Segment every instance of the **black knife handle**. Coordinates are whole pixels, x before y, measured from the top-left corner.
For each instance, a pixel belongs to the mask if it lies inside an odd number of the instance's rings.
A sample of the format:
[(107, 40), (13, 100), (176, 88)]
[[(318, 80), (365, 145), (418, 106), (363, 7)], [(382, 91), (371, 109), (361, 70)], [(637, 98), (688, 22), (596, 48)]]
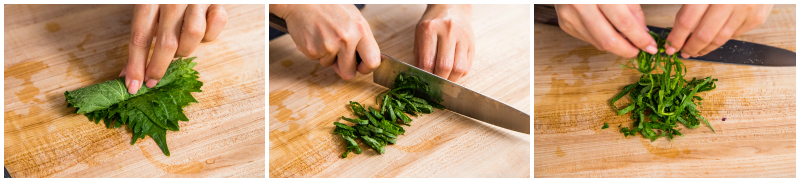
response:
[[(289, 34), (289, 33), (285, 19), (281, 18), (276, 15), (272, 13), (269, 13), (269, 25), (274, 28), (285, 33)], [(359, 64), (363, 61), (362, 60), (358, 52), (356, 50), (356, 56), (355, 54), (357, 64)]]

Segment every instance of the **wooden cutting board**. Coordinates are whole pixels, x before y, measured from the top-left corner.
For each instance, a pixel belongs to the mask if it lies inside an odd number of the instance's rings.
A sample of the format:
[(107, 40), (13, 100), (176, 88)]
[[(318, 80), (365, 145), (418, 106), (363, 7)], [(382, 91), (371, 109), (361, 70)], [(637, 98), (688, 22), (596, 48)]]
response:
[(180, 122), (180, 132), (167, 131), (167, 140), (172, 157), (165, 157), (152, 139), (148, 137), (131, 146), (131, 132), (124, 128), (108, 129), (102, 124), (95, 124), (82, 115), (73, 114), (74, 108), (66, 108), (64, 92), (116, 78), (127, 60), (132, 10), (132, 5), (5, 5), (4, 118), (4, 165), (14, 178), (25, 177), (265, 177), (265, 159), (264, 61), (265, 5), (225, 5), (229, 18), (225, 28), (217, 40), (201, 44), (193, 53), (198, 64), (195, 68), (204, 84), (201, 92), (193, 94), (199, 102), (183, 108), (190, 122)]
[[(639, 74), (634, 70), (618, 67), (629, 60), (596, 49), (590, 44), (565, 34), (559, 27), (536, 23), (534, 30), (534, 74), (535, 78), (534, 101), (535, 138), (534, 143), (535, 177), (796, 177), (796, 67), (761, 67), (702, 62), (685, 60), (689, 78), (712, 76), (719, 79), (716, 90), (699, 94), (703, 98), (701, 111), (717, 131), (715, 135), (705, 124), (696, 129), (682, 129), (683, 136), (670, 141), (662, 138), (652, 142), (642, 139), (641, 135), (625, 137), (619, 132), (618, 125), (631, 126), (630, 114), (617, 116), (609, 104), (610, 99), (625, 86), (638, 80)], [(735, 39), (774, 46), (795, 51), (795, 5), (776, 5), (764, 25)], [(670, 28), (680, 5), (642, 5), (648, 25)], [(603, 123), (608, 123), (610, 128), (601, 130)]]
[[(296, 47), (290, 36), (283, 36), (269, 42), (269, 121), (269, 166), (270, 177), (530, 177), (530, 135), (502, 130), (445, 110), (436, 110), (431, 114), (415, 118), (410, 127), (405, 127), (406, 133), (400, 136), (396, 144), (387, 146), (385, 154), (380, 155), (361, 142), (362, 154), (350, 154), (345, 160), (340, 157), (345, 150), (345, 144), (341, 137), (333, 134), (334, 123), (342, 116), (353, 117), (348, 105), (349, 100), (375, 106), (375, 96), (387, 89), (372, 82), (372, 74), (360, 75), (349, 81), (341, 80), (330, 67), (321, 67), (317, 62), (308, 60)], [(468, 75), (456, 83), (509, 104), (525, 112), (530, 113), (530, 40), (529, 5), (474, 5), (472, 24), (476, 40), (476, 50), (473, 66)], [(366, 5), (362, 13), (369, 23), (382, 52), (413, 65), (413, 47), (415, 26), (425, 9), (426, 5)]]

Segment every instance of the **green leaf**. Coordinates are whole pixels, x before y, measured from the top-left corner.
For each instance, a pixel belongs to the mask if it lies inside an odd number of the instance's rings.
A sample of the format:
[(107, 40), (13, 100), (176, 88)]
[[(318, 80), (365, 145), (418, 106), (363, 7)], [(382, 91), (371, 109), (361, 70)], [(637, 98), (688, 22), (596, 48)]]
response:
[(194, 57), (186, 59), (179, 58), (170, 64), (164, 76), (153, 89), (142, 86), (136, 95), (129, 94), (123, 84), (124, 78), (112, 80), (71, 91), (66, 91), (65, 96), (69, 106), (77, 108), (76, 113), (84, 114), (91, 121), (97, 123), (102, 119), (107, 128), (117, 128), (124, 124), (133, 132), (131, 144), (135, 144), (137, 140), (149, 136), (154, 139), (164, 154), (168, 156), (170, 155), (166, 142), (166, 130), (179, 131), (178, 121), (189, 121), (182, 109), (190, 103), (197, 103), (196, 99), (190, 94), (194, 92), (201, 92), (202, 83), (197, 78), (199, 73), (192, 69), (197, 63), (193, 62)]

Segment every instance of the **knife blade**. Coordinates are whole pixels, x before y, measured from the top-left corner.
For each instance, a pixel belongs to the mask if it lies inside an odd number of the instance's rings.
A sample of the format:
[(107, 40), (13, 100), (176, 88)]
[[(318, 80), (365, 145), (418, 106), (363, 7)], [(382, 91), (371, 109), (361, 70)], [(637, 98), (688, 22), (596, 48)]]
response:
[[(530, 115), (499, 101), (432, 74), (403, 62), (390, 57), (381, 53), (381, 64), (373, 73), (373, 82), (388, 88), (392, 88), (394, 80), (398, 74), (407, 71), (414, 75), (419, 77), (427, 82), (430, 88), (435, 91), (435, 95), (443, 99), (440, 104), (444, 105), (446, 109), (471, 118), (514, 131), (530, 134)], [(270, 26), (289, 34), (285, 20), (279, 17), (274, 14), (270, 13)], [(358, 52), (356, 52), (356, 58), (358, 63), (362, 62)]]
[[(796, 66), (796, 53), (789, 50), (766, 45), (743, 41), (735, 40), (731, 39), (717, 49), (703, 56), (686, 58), (681, 58), (683, 59), (700, 61), (724, 63), (745, 65), (768, 66)], [(666, 32), (670, 32), (670, 29), (652, 26), (646, 26), (652, 31), (656, 33)]]
[(511, 130), (527, 134), (530, 134), (530, 115), (495, 99), (479, 93), (440, 77), (383, 54), (381, 55), (382, 61), (380, 65), (373, 73), (373, 82), (388, 88), (392, 88), (396, 77), (399, 73), (406, 72), (419, 77), (426, 82), (433, 92), (433, 97), (441, 97), (443, 100), (440, 104), (444, 105), (446, 109), (471, 118), (490, 124)]

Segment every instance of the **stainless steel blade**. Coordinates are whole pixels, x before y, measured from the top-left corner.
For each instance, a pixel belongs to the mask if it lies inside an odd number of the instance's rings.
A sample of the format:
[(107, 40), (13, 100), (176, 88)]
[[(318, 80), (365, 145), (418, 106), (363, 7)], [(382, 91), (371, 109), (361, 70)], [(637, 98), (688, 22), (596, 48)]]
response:
[[(682, 58), (684, 59), (702, 61), (723, 63), (747, 65), (768, 66), (796, 66), (796, 53), (789, 50), (766, 45), (743, 41), (735, 40), (729, 40), (719, 48), (703, 56), (688, 58)], [(656, 33), (667, 32), (671, 31), (668, 29), (651, 26), (647, 26), (650, 30)]]
[(398, 74), (408, 71), (409, 73), (417, 76), (428, 83), (429, 87), (435, 92), (433, 97), (441, 97), (444, 101), (440, 103), (447, 109), (465, 116), (507, 129), (527, 134), (530, 134), (530, 115), (499, 101), (442, 78), (398, 60), (382, 54), (382, 61), (380, 65), (373, 73), (373, 82), (391, 89)]

